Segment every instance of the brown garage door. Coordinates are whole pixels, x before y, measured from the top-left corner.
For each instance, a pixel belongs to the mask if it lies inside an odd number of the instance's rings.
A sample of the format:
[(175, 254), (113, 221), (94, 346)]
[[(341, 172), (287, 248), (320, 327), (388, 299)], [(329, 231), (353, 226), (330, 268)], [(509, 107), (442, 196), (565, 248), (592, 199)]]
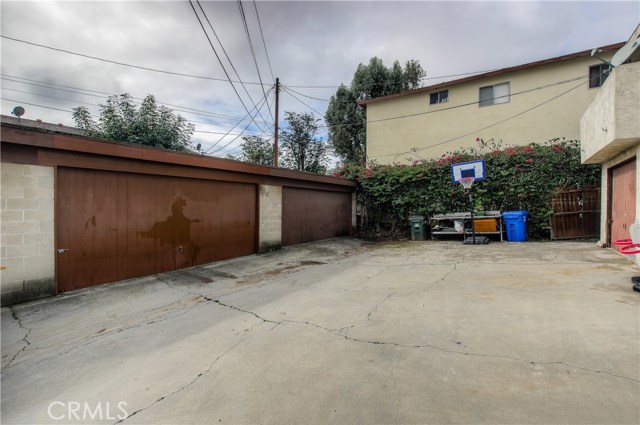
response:
[(59, 168), (57, 175), (56, 217), (57, 225), (57, 283), (59, 291), (66, 291), (129, 278), (143, 276), (254, 253), (256, 242), (256, 186), (251, 184), (235, 183), (79, 169)]
[[(636, 160), (635, 159), (612, 170), (611, 205), (611, 242), (621, 239), (626, 239), (630, 237), (629, 228), (635, 221), (636, 209)], [(612, 244), (612, 246), (619, 250), (618, 245)]]
[(351, 228), (351, 193), (304, 189), (283, 187), (282, 206), (282, 244), (286, 246), (350, 234)]

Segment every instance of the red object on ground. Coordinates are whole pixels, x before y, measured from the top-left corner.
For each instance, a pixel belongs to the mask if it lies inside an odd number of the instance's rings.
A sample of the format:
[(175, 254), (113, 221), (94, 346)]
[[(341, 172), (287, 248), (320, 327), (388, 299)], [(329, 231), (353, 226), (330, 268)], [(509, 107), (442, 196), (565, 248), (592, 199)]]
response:
[(620, 250), (621, 253), (629, 255), (634, 254), (640, 254), (640, 244), (630, 244), (623, 246)]
[(620, 239), (620, 240), (613, 241), (615, 245), (622, 246), (632, 245), (633, 243), (631, 239)]

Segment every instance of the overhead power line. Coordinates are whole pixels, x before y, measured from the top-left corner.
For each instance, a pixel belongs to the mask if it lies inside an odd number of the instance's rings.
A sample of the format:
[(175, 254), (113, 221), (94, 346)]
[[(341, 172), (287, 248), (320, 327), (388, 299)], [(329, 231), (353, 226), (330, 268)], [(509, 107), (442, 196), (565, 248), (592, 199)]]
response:
[(479, 71), (467, 72), (463, 73), (446, 75), (445, 76), (427, 77), (424, 78), (420, 81), (431, 80), (446, 78), (457, 77), (486, 73), (495, 71), (498, 69), (491, 69), (489, 70), (483, 70)]
[[(230, 133), (226, 132), (218, 132), (210, 131), (198, 130), (194, 130), (194, 133), (198, 133), (211, 134), (219, 135), (222, 134), (227, 135)], [(235, 134), (232, 134), (232, 136), (235, 136)]]
[[(17, 90), (9, 89), (3, 87), (2, 90), (9, 90), (17, 92), (24, 93), (41, 97), (50, 98), (58, 100), (66, 101), (83, 104), (91, 106), (102, 106), (100, 105), (77, 101), (75, 100), (44, 95)], [(0, 99), (4, 100), (37, 107), (65, 112), (73, 113), (73, 110), (69, 110), (48, 106), (27, 102), (19, 100), (11, 99), (0, 97)], [(207, 125), (217, 127), (230, 127), (225, 125), (214, 124), (205, 122), (186, 119), (184, 120), (188, 122)], [(221, 134), (229, 135), (229, 132), (219, 132), (200, 130), (194, 130), (194, 133)], [(233, 130), (237, 125), (232, 128)], [(233, 133), (232, 136), (236, 136)]]
[[(402, 115), (393, 117), (377, 119), (378, 120), (368, 120), (368, 123), (374, 123), (387, 121), (405, 118), (442, 112), (463, 107), (480, 104), (480, 100), (476, 101), (444, 108), (434, 110)], [(486, 100), (494, 100), (506, 97), (516, 96), (556, 86), (565, 84), (587, 78), (587, 75), (574, 78), (553, 83), (526, 90), (492, 98)]]
[[(226, 76), (240, 102), (244, 108), (247, 112), (249, 116), (256, 126), (258, 128), (262, 131), (265, 131), (257, 123), (247, 107), (235, 86), (228, 73), (219, 55), (208, 34), (200, 17), (197, 12), (192, 0), (189, 0), (189, 3), (196, 17), (207, 40)], [(203, 10), (203, 14), (207, 17)], [(253, 105), (257, 107), (252, 101)]]
[(272, 68), (264, 36), (258, 11), (257, 3), (256, 0), (253, 0), (254, 7), (258, 24), (263, 44), (264, 49), (268, 64), (272, 80), (275, 81), (275, 79)]
[[(450, 110), (469, 106), (478, 105), (480, 101), (476, 101), (468, 103), (427, 111), (397, 116), (375, 120), (368, 120), (367, 123), (373, 123), (393, 120), (413, 117), (423, 115), (438, 113), (444, 112)], [(552, 83), (547, 85), (525, 90), (519, 92), (511, 93), (508, 97), (516, 96), (527, 93), (545, 89), (551, 87), (561, 85), (587, 78), (587, 76), (581, 76), (570, 79)], [(338, 124), (333, 126), (327, 125), (320, 125), (319, 128), (338, 127), (350, 127), (360, 125), (363, 123), (345, 123), (343, 124)], [(493, 100), (506, 96), (500, 96), (492, 99)]]
[[(29, 79), (28, 78), (18, 77), (2, 74), (2, 80), (14, 83), (24, 84), (37, 87), (42, 87), (48, 89), (94, 97), (105, 99), (111, 96), (120, 96), (116, 94), (70, 86)], [(226, 115), (200, 109), (191, 108), (187, 106), (177, 105), (156, 100), (157, 104), (162, 106), (171, 107), (172, 110), (184, 113), (221, 119), (234, 120), (239, 120), (241, 117)], [(142, 101), (143, 99), (139, 97), (132, 96), (133, 100)], [(225, 126), (224, 124), (214, 124), (216, 125)], [(30, 93), (38, 96), (40, 96), (36, 93)], [(103, 93), (101, 94), (92, 94), (94, 93)], [(265, 120), (263, 123), (268, 124)], [(84, 93), (85, 91), (91, 93)]]
[(4, 100), (6, 101), (19, 103), (42, 108), (59, 111), (71, 113), (74, 111), (70, 110), (69, 110), (42, 105), (31, 103), (3, 97), (0, 97), (0, 100)]
[[(251, 111), (246, 116), (233, 127), (228, 133), (223, 136), (215, 143), (207, 149), (204, 153), (208, 152), (215, 147), (232, 131), (238, 126), (241, 122), (250, 117)], [(224, 148), (234, 141), (244, 133), (248, 127), (248, 126), (239, 134), (226, 145), (221, 148), (216, 150), (217, 151), (212, 152), (212, 155), (220, 150)], [(268, 98), (268, 94), (272, 91), (270, 89), (266, 94), (266, 96), (261, 99), (259, 103), (267, 102)], [(251, 110), (260, 108), (257, 105)], [(252, 122), (249, 122), (249, 126), (250, 124)]]
[[(170, 75), (199, 79), (206, 80), (224, 82), (230, 81), (228, 79), (191, 74), (159, 69), (145, 66), (132, 64), (116, 60), (108, 59), (69, 50), (41, 44), (4, 35), (0, 35), (0, 37), (12, 41), (63, 53), (80, 57), (131, 68)], [(423, 81), (427, 80), (442, 79), (461, 76), (477, 74), (494, 71), (495, 69), (490, 70), (478, 71), (424, 78)], [(297, 85), (288, 85), (289, 88), (298, 88), (321, 89), (337, 88), (345, 84), (331, 85), (303, 85), (299, 84)], [(255, 85), (264, 85), (262, 82), (243, 81), (244, 84)], [(372, 85), (383, 85), (387, 83), (374, 83)], [(232, 80), (233, 83), (240, 83), (242, 81)], [(267, 53), (270, 70), (271, 66), (270, 60)], [(272, 77), (274, 73), (271, 71)], [(270, 84), (265, 85), (270, 86)]]
[(13, 89), (6, 87), (2, 87), (2, 90), (11, 91), (19, 93), (27, 94), (35, 96), (70, 102), (80, 104), (98, 107), (102, 105), (92, 103), (84, 102), (76, 100), (47, 95), (35, 93), (21, 90)]
[(324, 99), (307, 95), (299, 92), (290, 88), (290, 86), (284, 86), (284, 88), (291, 92), (295, 93), (299, 95), (310, 99), (315, 100), (321, 101), (328, 102), (331, 100), (329, 99)]
[[(46, 49), (60, 52), (95, 60), (127, 67), (165, 74), (206, 80), (226, 82), (228, 81), (227, 79), (190, 74), (152, 68), (103, 58), (75, 52), (67, 50), (44, 45), (23, 40), (3, 35), (0, 35), (0, 37), (6, 39)], [(261, 83), (255, 82), (243, 82), (247, 84), (259, 85)], [(241, 81), (232, 81), (238, 83)]]
[(312, 107), (300, 99), (291, 92), (291, 91), (284, 88), (284, 91), (287, 93), (296, 100), (305, 106), (310, 109), (315, 113), (322, 119), (324, 119), (324, 118), (323, 114)]
[[(196, 1), (209, 27), (213, 33), (225, 56), (236, 76), (240, 82), (246, 94), (249, 98), (252, 104), (255, 105), (255, 103), (244, 83), (242, 83), (242, 80), (239, 74), (227, 52), (212, 24), (202, 6), (199, 0)], [(262, 115), (263, 114), (259, 114), (262, 120), (266, 121)], [(264, 95), (264, 87), (261, 87)], [(222, 63), (220, 62), (220, 63), (222, 67)], [(262, 81), (259, 82), (262, 83)]]
[[(198, 75), (154, 68), (99, 57), (55, 47), (45, 45), (4, 35), (0, 35), (0, 37), (12, 41), (63, 53), (80, 57), (131, 68), (170, 75), (207, 80), (214, 81), (227, 82), (228, 80), (223, 78)], [(307, 88), (318, 89), (337, 88), (341, 85), (289, 85), (290, 88)], [(494, 70), (480, 71), (426, 78), (422, 80), (447, 78), (489, 72)], [(260, 82), (243, 81), (244, 84), (255, 85), (261, 85)], [(240, 83), (241, 81), (232, 80), (233, 83)], [(265, 85), (270, 86), (270, 84)]]
[(545, 105), (573, 91), (587, 83), (588, 82), (583, 82), (563, 92), (525, 110), (501, 120), (481, 128), (472, 131), (468, 133), (427, 146), (420, 148), (398, 153), (375, 156), (377, 158), (394, 156), (394, 160), (398, 158), (400, 155), (407, 154), (414, 154), (421, 151), (446, 144), (460, 139), (466, 137), (477, 134), (479, 132), (503, 123), (523, 115), (529, 112)]
[[(18, 83), (31, 85), (49, 88), (53, 88), (56, 90), (65, 91), (80, 94), (82, 95), (103, 98), (114, 94), (105, 92), (98, 91), (69, 86), (48, 82), (30, 79), (22, 77), (14, 76), (6, 74), (0, 74), (0, 77), (4, 80)], [(56, 88), (61, 87), (63, 88)]]
[[(239, 9), (245, 32), (248, 42), (250, 50), (259, 80), (261, 84), (260, 86), (264, 95), (265, 93), (264, 87), (261, 75), (253, 45), (244, 10), (242, 3), (242, 0), (237, 0), (237, 2)], [(270, 109), (268, 109), (270, 115), (273, 121), (273, 115)], [(268, 108), (268, 102), (267, 105)]]

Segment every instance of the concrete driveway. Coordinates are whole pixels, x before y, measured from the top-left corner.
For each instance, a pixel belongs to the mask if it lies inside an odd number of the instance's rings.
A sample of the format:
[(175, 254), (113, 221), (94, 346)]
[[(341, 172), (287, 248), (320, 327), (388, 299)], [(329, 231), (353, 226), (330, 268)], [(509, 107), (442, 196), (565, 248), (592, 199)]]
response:
[(239, 424), (510, 423), (640, 423), (640, 294), (631, 290), (630, 277), (640, 273), (630, 261), (611, 251), (597, 248), (593, 243), (495, 243), (485, 246), (470, 246), (455, 242), (410, 242), (374, 245), (351, 239), (335, 239), (171, 273), (109, 285), (2, 310), (2, 423)]

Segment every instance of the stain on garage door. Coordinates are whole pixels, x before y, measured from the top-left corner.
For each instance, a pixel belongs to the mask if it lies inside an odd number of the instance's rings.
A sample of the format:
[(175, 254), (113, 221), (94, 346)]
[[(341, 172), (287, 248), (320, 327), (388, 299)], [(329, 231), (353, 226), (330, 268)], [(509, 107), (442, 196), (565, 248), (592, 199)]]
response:
[(256, 185), (185, 178), (135, 174), (59, 167), (57, 174), (56, 220), (57, 224), (57, 287), (60, 292), (136, 277), (158, 273), (255, 253), (256, 249)]
[(282, 216), (282, 246), (288, 246), (306, 242), (351, 234), (351, 193), (283, 187), (282, 203), (283, 207)]

